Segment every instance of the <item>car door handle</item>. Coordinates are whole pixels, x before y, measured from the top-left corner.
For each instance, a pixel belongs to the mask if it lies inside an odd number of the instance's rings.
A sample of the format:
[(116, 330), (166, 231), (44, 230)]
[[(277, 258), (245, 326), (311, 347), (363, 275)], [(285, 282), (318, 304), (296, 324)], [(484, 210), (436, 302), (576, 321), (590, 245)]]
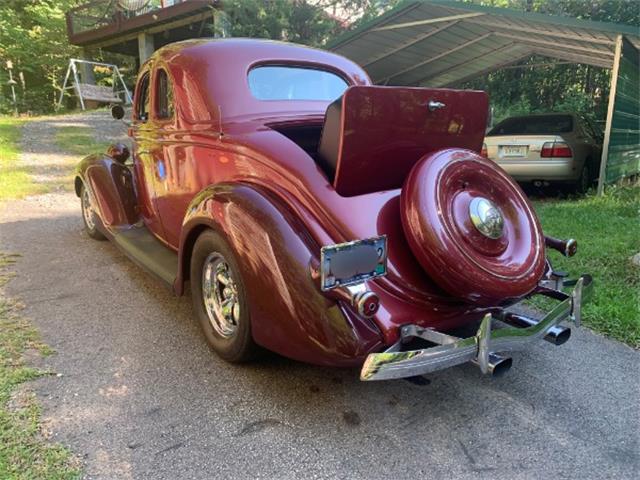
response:
[(447, 105), (439, 101), (431, 100), (427, 103), (428, 110), (431, 112), (444, 108)]

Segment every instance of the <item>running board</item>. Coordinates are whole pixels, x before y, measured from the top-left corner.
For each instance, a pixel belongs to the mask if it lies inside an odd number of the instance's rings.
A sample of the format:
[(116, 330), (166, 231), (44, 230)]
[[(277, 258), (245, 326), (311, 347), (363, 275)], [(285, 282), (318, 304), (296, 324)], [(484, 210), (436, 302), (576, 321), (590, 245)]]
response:
[(165, 245), (159, 240), (144, 226), (138, 226), (113, 232), (113, 241), (129, 258), (140, 266), (148, 271), (173, 288), (174, 282), (177, 276), (178, 264), (178, 254)]

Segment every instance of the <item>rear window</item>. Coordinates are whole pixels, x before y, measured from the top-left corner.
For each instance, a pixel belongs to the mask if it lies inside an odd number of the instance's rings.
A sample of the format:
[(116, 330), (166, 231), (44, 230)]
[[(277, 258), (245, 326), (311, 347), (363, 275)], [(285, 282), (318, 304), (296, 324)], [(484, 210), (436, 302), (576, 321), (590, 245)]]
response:
[(571, 115), (549, 115), (547, 116), (513, 117), (505, 120), (500, 123), (489, 132), (486, 136), (511, 135), (523, 134), (527, 135), (568, 133), (573, 131), (573, 120)]
[(172, 87), (168, 75), (164, 69), (159, 69), (157, 74), (156, 87), (156, 116), (160, 119), (168, 119), (173, 118), (174, 112), (174, 105)]
[(307, 100), (332, 101), (340, 97), (348, 85), (344, 79), (337, 75), (327, 71), (304, 67), (282, 66), (261, 66), (251, 70), (248, 75), (249, 88), (254, 97), (260, 100)]

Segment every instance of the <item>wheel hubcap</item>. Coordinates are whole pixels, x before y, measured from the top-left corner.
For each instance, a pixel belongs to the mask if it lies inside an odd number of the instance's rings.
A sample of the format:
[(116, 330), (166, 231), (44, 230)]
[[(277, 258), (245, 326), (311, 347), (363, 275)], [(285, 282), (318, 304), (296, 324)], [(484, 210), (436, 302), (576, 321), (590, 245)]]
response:
[(234, 335), (238, 327), (240, 315), (240, 308), (237, 285), (227, 262), (221, 254), (213, 252), (205, 260), (202, 272), (202, 293), (205, 309), (212, 328), (222, 337), (228, 338)]
[(85, 187), (82, 199), (82, 207), (84, 220), (89, 230), (94, 230), (95, 226), (94, 216), (95, 214), (88, 191)]
[(502, 214), (498, 208), (489, 200), (481, 197), (476, 197), (471, 202), (469, 206), (469, 213), (472, 223), (479, 232), (490, 239), (497, 239), (502, 236), (504, 225), (504, 219)]

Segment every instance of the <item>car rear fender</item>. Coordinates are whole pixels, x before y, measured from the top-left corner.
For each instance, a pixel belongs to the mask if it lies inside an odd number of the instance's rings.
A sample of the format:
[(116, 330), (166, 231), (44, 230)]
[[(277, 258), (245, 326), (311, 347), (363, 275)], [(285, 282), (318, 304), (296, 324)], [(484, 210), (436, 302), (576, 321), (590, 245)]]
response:
[(80, 197), (82, 184), (88, 189), (103, 225), (108, 229), (135, 224), (139, 219), (133, 177), (128, 167), (106, 154), (94, 154), (83, 159), (78, 166), (74, 185), (76, 193)]
[(381, 346), (380, 332), (371, 321), (355, 316), (351, 310), (322, 294), (312, 274), (311, 264), (317, 265), (320, 249), (299, 219), (272, 194), (262, 187), (239, 183), (235, 184), (220, 184), (206, 188), (194, 198), (187, 211), (181, 235), (179, 254), (179, 274), (174, 286), (177, 293), (182, 294), (183, 285), (189, 274), (190, 254), (198, 235), (204, 230), (210, 228), (222, 235), (235, 253), (248, 296), (252, 322), (252, 332), (256, 342), (270, 350), (298, 360), (325, 365), (356, 365), (362, 362), (367, 353)]

